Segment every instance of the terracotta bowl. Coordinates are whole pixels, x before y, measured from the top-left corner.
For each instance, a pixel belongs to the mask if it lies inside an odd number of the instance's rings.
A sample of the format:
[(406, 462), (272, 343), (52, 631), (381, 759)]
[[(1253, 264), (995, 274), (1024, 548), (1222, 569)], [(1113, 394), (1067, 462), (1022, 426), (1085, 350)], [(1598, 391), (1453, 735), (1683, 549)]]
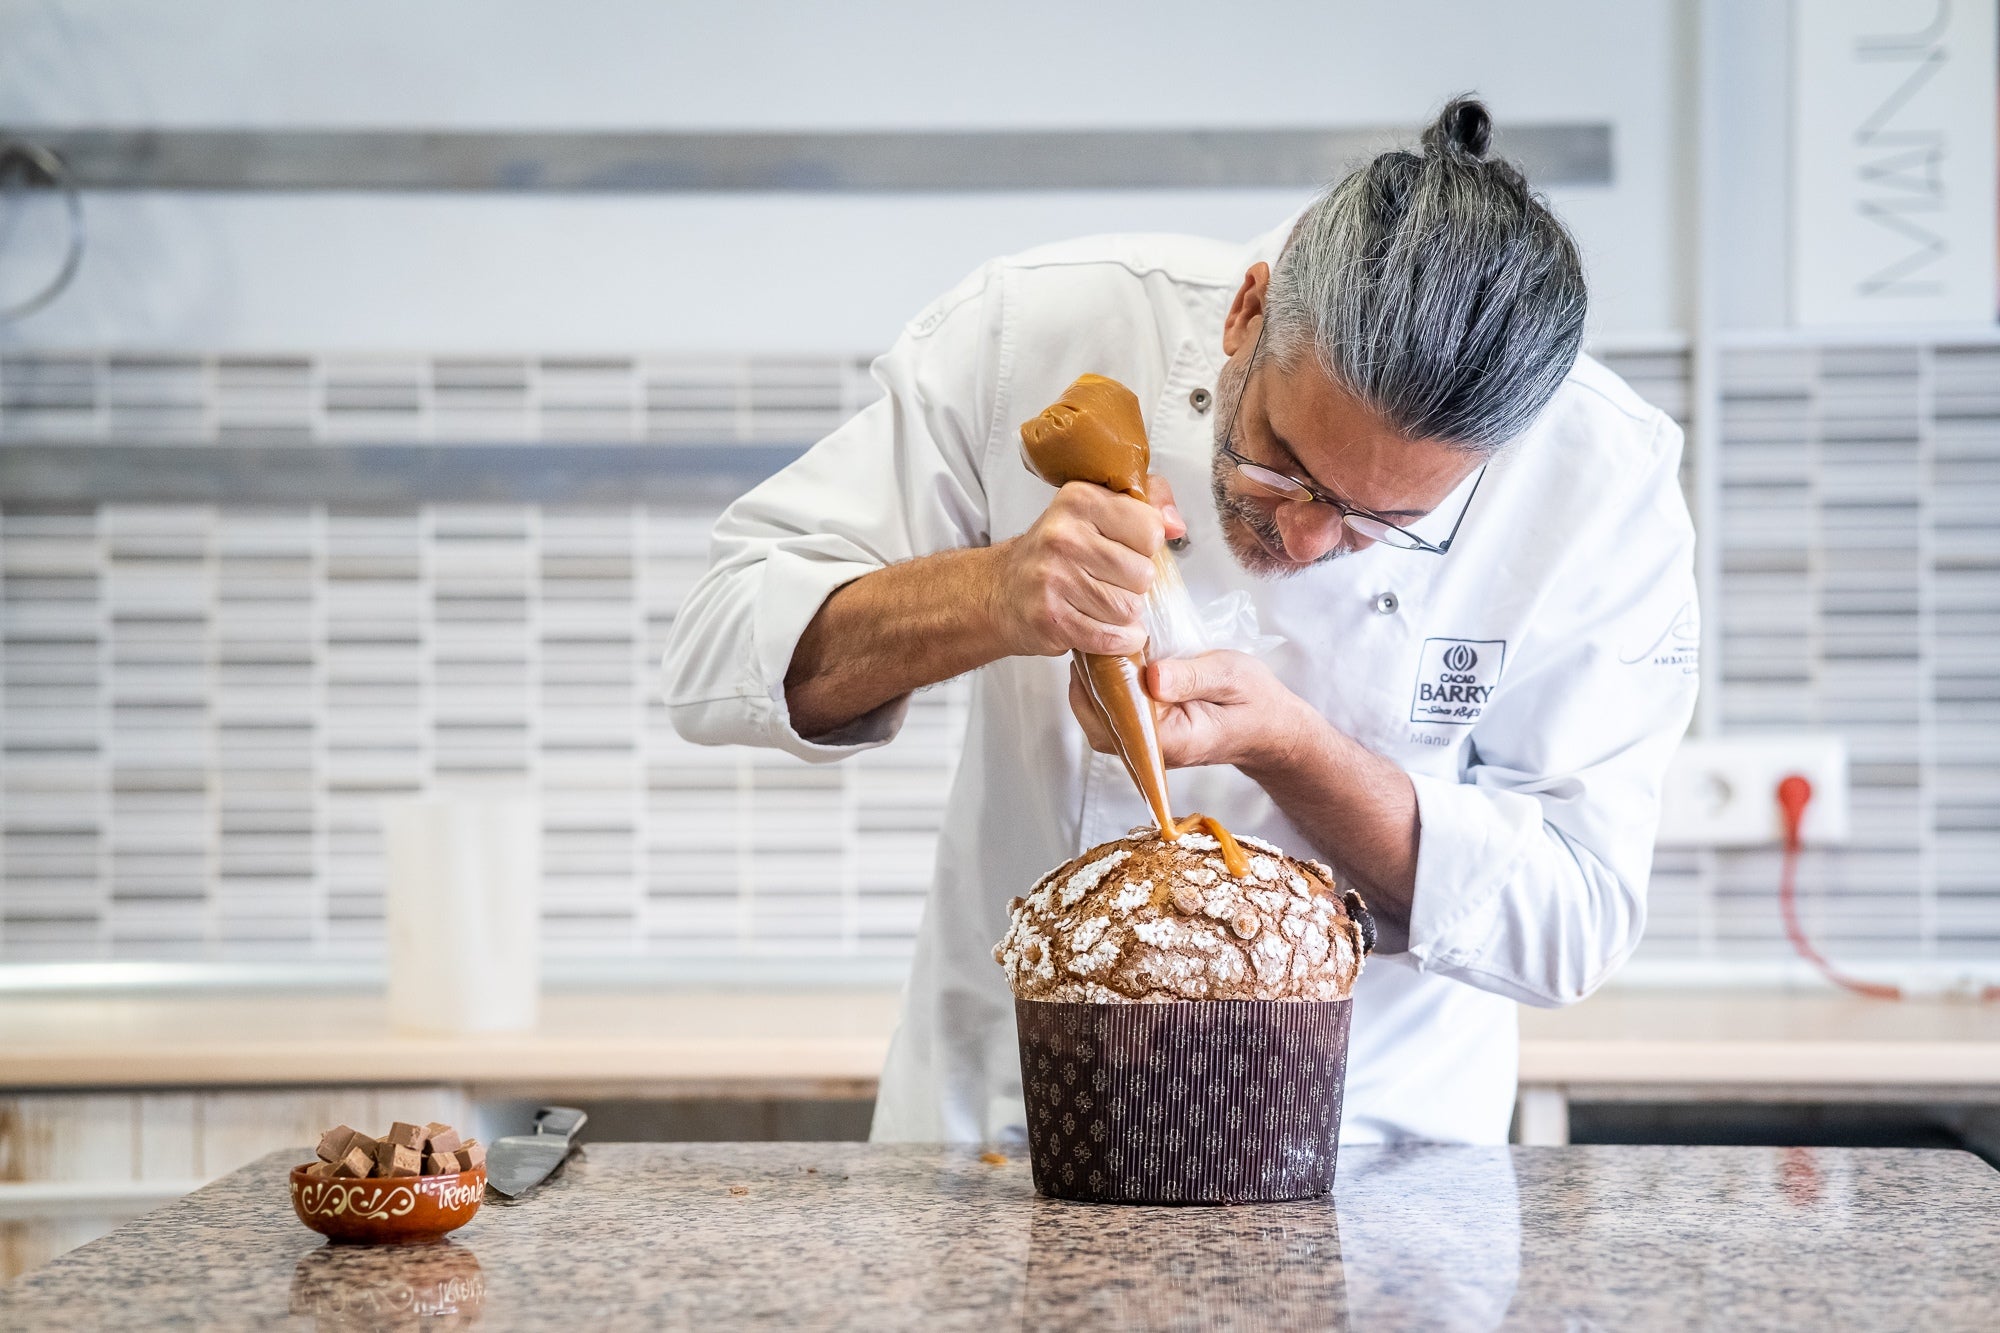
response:
[(487, 1177), (484, 1165), (454, 1174), (363, 1179), (320, 1179), (306, 1175), (308, 1162), (290, 1172), (290, 1199), (299, 1218), (309, 1228), (339, 1242), (381, 1244), (431, 1240), (464, 1226), (476, 1214), (482, 1200)]

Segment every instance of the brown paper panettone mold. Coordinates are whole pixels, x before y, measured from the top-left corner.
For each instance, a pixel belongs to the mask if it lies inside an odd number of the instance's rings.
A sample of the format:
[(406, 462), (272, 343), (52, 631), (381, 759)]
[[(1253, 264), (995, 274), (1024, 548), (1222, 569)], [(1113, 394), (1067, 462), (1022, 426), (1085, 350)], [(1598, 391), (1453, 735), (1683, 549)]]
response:
[(1077, 1004), (1015, 1000), (1032, 1174), (1039, 1193), (1088, 1203), (1233, 1204), (1321, 1197), (1333, 1188), (1352, 1001), (1201, 1001), (1172, 1004)]

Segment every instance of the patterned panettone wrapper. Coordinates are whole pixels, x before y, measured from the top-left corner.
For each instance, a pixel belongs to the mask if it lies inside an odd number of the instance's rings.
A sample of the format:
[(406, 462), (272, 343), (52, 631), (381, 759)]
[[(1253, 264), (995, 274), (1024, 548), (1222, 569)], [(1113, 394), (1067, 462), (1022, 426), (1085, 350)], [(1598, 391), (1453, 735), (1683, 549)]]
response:
[(1272, 1202), (1324, 1196), (1333, 1186), (1352, 1001), (1207, 1001), (1107, 1004), (1015, 1000), (1033, 1179), (1039, 1192), (1052, 1197), (1085, 1201), (1163, 1204)]

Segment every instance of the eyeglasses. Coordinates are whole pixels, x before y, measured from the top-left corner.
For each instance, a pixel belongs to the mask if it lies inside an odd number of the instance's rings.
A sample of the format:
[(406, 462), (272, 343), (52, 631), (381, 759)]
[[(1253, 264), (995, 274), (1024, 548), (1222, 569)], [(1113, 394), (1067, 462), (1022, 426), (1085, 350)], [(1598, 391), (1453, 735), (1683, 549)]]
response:
[(1261, 325), (1244, 377), (1244, 391), (1238, 392), (1219, 450), (1230, 459), (1238, 475), (1256, 489), (1290, 502), (1327, 504), (1339, 513), (1344, 526), (1357, 534), (1395, 549), (1443, 555), (1450, 549), (1486, 471), (1483, 464), (1464, 505), (1449, 534), (1439, 543), (1433, 543), (1363, 508), (1350, 504), (1313, 483), (1253, 461), (1232, 447), (1239, 412), (1260, 350), (1263, 330)]

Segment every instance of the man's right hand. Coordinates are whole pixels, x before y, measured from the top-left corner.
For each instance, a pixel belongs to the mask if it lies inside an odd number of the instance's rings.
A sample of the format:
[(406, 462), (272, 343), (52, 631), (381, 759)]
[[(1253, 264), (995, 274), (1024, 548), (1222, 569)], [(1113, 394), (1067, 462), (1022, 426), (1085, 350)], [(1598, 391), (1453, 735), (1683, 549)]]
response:
[(1152, 559), (1168, 538), (1185, 531), (1163, 478), (1149, 477), (1150, 504), (1091, 483), (1074, 482), (1060, 488), (1049, 507), (1025, 533), (995, 547), (996, 570), (989, 596), (993, 620), (1008, 655), (1057, 655), (1074, 650), (1103, 654), (1136, 654), (1147, 642), (1140, 618), (1154, 574)]
[(821, 739), (895, 698), (1011, 655), (1057, 655), (1075, 648), (1102, 653), (1139, 652), (1145, 642), (1138, 615), (1152, 578), (1152, 552), (1186, 530), (1164, 479), (1148, 478), (1150, 504), (1088, 483), (1067, 485), (1027, 533), (992, 546), (949, 550), (885, 566), (836, 588), (821, 605), (796, 643), (783, 683), (791, 722), (801, 737)]

